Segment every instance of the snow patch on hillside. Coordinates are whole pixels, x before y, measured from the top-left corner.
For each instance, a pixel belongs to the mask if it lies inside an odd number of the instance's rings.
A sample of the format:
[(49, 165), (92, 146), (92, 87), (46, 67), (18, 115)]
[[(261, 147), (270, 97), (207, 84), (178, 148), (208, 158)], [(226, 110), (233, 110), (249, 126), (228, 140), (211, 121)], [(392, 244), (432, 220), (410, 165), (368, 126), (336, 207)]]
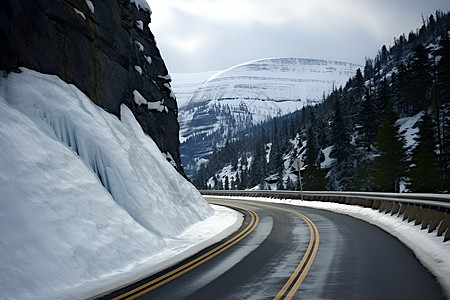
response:
[[(0, 79), (0, 217), (0, 299), (37, 299), (86, 298), (155, 271), (163, 266), (186, 257), (186, 250), (208, 241), (214, 244), (214, 236), (228, 230), (235, 230), (241, 217), (222, 209), (212, 209), (193, 186), (177, 172), (151, 139), (144, 133), (131, 112), (125, 105), (121, 105), (121, 120), (96, 106), (74, 86), (67, 84), (55, 76), (42, 74), (22, 68), (22, 74), (12, 73)], [(223, 222), (219, 216), (226, 214)], [(193, 234), (199, 238), (191, 241)]]
[[(223, 99), (248, 100), (256, 100), (281, 102), (288, 101), (300, 102), (304, 105), (321, 102), (323, 95), (331, 92), (333, 88), (344, 84), (361, 66), (348, 63), (314, 59), (292, 58), (275, 58), (261, 59), (244, 63), (214, 74), (196, 91), (189, 105), (194, 105), (200, 102), (219, 101)], [(294, 110), (299, 109), (295, 106)]]
[(423, 111), (411, 117), (408, 117), (400, 119), (395, 123), (400, 126), (399, 130), (399, 134), (400, 133), (404, 136), (406, 144), (406, 148), (409, 148), (413, 146), (417, 143), (415, 139), (419, 130), (416, 124), (421, 119), (424, 114), (424, 111)]

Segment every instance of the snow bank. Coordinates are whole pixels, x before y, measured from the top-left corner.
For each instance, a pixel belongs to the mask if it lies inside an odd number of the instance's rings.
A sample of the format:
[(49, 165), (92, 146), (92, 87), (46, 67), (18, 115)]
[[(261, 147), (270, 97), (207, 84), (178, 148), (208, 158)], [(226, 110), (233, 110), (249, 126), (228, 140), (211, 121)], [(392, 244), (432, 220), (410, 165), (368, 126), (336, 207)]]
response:
[(320, 209), (332, 211), (338, 213), (345, 214), (360, 219), (377, 226), (399, 239), (404, 244), (414, 252), (416, 256), (426, 268), (430, 270), (444, 288), (448, 297), (450, 297), (450, 243), (443, 243), (443, 237), (438, 237), (434, 234), (428, 234), (426, 230), (421, 230), (419, 226), (414, 226), (414, 222), (405, 222), (399, 217), (391, 216), (390, 214), (380, 213), (374, 209), (357, 206), (326, 202), (312, 201), (304, 201), (288, 199), (279, 199), (255, 197), (239, 197), (239, 199), (244, 199), (280, 203), (284, 203), (293, 205)]
[[(10, 73), (7, 78), (0, 78), (0, 236), (0, 298), (17, 299), (82, 298), (93, 290), (104, 290), (141, 272), (152, 272), (154, 267), (188, 248), (189, 241), (185, 240), (182, 247), (174, 247), (174, 240), (180, 239), (188, 227), (197, 226), (198, 238), (196, 242), (207, 239), (237, 222), (237, 216), (230, 217), (218, 227), (211, 226), (211, 218), (215, 219), (213, 210), (204, 200), (195, 188), (176, 172), (154, 143), (141, 129), (130, 110), (125, 106), (121, 106), (121, 120), (96, 106), (74, 86), (65, 83), (55, 76), (45, 75), (22, 68), (22, 74)], [(202, 231), (202, 224), (208, 228)]]

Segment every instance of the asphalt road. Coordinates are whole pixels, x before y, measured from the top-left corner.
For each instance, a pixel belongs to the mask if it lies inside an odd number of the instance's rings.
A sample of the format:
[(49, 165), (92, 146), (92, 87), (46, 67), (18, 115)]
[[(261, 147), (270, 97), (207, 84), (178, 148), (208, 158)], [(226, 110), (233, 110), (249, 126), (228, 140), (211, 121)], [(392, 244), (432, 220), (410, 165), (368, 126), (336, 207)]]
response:
[(395, 238), (377, 227), (363, 221), (347, 216), (326, 211), (278, 204), (241, 200), (219, 200), (215, 198), (211, 202), (225, 205), (238, 206), (242, 212), (246, 214), (246, 220), (240, 230), (244, 230), (220, 244), (215, 245), (167, 271), (155, 275), (146, 280), (110, 295), (105, 298), (170, 299), (272, 299), (276, 298), (315, 299), (445, 299), (441, 286), (427, 269), (421, 265), (412, 252)]

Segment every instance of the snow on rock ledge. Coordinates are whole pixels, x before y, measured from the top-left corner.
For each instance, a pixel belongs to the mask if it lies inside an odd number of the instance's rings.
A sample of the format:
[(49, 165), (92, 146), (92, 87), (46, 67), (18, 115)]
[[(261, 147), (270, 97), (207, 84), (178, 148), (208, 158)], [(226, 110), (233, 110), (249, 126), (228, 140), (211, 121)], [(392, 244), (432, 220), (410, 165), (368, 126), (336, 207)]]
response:
[(135, 4), (138, 9), (141, 9), (145, 11), (149, 12), (149, 14), (152, 14), (152, 12), (149, 5), (148, 4), (145, 0), (131, 0), (131, 2)]
[(168, 112), (168, 110), (166, 106), (164, 106), (163, 101), (149, 102), (136, 90), (133, 91), (134, 98), (134, 102), (138, 105), (147, 105), (147, 108), (150, 110), (155, 110), (161, 112)]
[(7, 78), (0, 78), (0, 228), (0, 233), (3, 241), (0, 245), (0, 267), (0, 298), (39, 299), (66, 297), (79, 288), (80, 283), (88, 284), (129, 270), (164, 250), (166, 239), (176, 237), (188, 227), (213, 215), (213, 211), (193, 186), (186, 181), (169, 163), (153, 141), (144, 133), (131, 112), (125, 105), (121, 105), (121, 120), (96, 106), (74, 86), (65, 83), (56, 76), (45, 75), (22, 68), (22, 74), (10, 73)]

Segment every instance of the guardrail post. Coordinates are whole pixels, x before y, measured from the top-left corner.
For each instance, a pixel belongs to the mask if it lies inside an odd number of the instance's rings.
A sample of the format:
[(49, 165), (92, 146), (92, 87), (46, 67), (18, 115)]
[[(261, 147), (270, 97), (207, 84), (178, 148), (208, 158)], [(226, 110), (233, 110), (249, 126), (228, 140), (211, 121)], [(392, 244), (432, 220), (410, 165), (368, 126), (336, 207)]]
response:
[(360, 198), (355, 198), (357, 199), (356, 204), (360, 206), (366, 206), (364, 205), (365, 203), (364, 199)]
[(423, 208), (424, 207), (419, 207), (419, 209), (416, 217), (415, 224), (416, 225), (418, 225), (422, 223), (427, 212), (427, 209)]
[(375, 209), (379, 209), (381, 205), (381, 201), (379, 200), (373, 200), (372, 208)]
[(407, 218), (407, 221), (408, 223), (415, 219), (417, 214), (418, 208), (416, 205), (408, 205), (408, 207), (406, 209), (403, 219), (404, 222)]
[(375, 201), (368, 199), (367, 198), (365, 205), (365, 207), (369, 208), (373, 206), (373, 202)]
[(421, 230), (422, 230), (428, 227), (428, 226), (431, 222), (434, 216), (436, 211), (430, 208), (428, 208), (424, 213), (423, 222), (422, 220)]
[(385, 214), (386, 214), (390, 213), (394, 205), (394, 203), (392, 202), (386, 202), (386, 207)]
[(445, 213), (436, 211), (429, 227), (429, 228), (428, 232), (430, 233), (434, 231), (441, 222), (443, 219), (445, 215)]
[[(405, 214), (406, 210), (407, 209), (409, 205), (405, 203), (402, 203), (401, 206), (399, 213), (399, 217), (400, 216), (403, 214)], [(405, 220), (405, 219), (406, 218), (402, 219)]]
[[(450, 224), (450, 216), (449, 214), (445, 214), (442, 221), (440, 226), (439, 227), (437, 234), (437, 236), (440, 236), (449, 228)], [(447, 235), (446, 236), (447, 238)]]
[(387, 206), (387, 201), (381, 201), (379, 211), (380, 213), (386, 210)]
[(393, 207), (391, 213), (392, 217), (395, 213), (396, 214), (400, 211), (401, 205), (399, 203), (395, 202), (393, 205)]

